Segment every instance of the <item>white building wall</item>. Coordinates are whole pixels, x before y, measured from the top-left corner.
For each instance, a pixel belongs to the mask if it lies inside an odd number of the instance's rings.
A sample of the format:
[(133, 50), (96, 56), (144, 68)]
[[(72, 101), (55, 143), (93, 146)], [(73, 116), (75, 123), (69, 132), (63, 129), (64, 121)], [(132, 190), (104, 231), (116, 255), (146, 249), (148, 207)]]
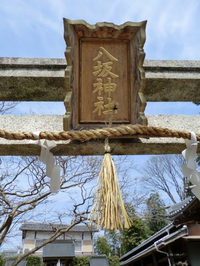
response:
[(77, 239), (82, 240), (82, 233), (78, 232), (77, 233), (75, 232), (67, 232), (65, 235), (65, 239), (69, 238), (73, 239)]
[[(75, 254), (78, 255), (88, 255), (93, 254), (93, 245), (92, 236), (91, 232), (66, 232), (68, 233), (62, 235), (57, 239), (70, 239), (75, 240), (74, 245), (75, 243)], [(27, 231), (25, 235), (25, 239), (23, 241), (23, 251), (34, 248), (36, 244), (36, 240), (42, 241), (43, 240), (47, 239), (52, 236), (53, 232), (46, 232), (36, 231), (38, 232), (32, 231)], [(42, 255), (42, 248), (35, 253), (38, 255)]]
[(75, 253), (80, 252), (82, 253), (83, 244), (81, 243), (84, 241), (80, 240), (76, 240), (75, 242), (74, 240)]
[(27, 231), (26, 235), (26, 239), (34, 239), (35, 237), (35, 232), (33, 231)]
[(47, 239), (52, 236), (53, 232), (39, 232), (41, 231), (37, 232), (36, 237), (36, 239)]
[(30, 251), (29, 250), (34, 248), (35, 246), (35, 240), (33, 239), (25, 239), (23, 245), (23, 252), (25, 253), (26, 251)]
[(84, 240), (83, 242), (83, 246), (82, 250), (83, 252), (87, 252), (92, 253), (93, 251), (93, 242), (90, 240)]
[(89, 232), (84, 232), (83, 236), (83, 240), (91, 240), (92, 238), (91, 237), (91, 233)]

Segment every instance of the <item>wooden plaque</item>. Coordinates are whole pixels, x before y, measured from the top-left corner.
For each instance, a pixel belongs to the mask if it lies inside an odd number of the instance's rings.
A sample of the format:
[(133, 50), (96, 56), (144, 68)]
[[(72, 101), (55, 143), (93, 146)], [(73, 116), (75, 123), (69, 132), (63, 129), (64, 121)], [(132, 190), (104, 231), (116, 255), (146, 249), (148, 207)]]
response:
[(146, 103), (143, 93), (145, 86), (145, 76), (143, 68), (143, 63), (145, 55), (143, 48), (145, 40), (145, 33), (146, 21), (139, 23), (128, 22), (120, 26), (117, 26), (111, 23), (98, 23), (95, 25), (90, 25), (83, 21), (72, 21), (64, 18), (64, 26), (65, 30), (64, 35), (67, 46), (65, 54), (67, 62), (67, 67), (65, 72), (66, 88), (67, 92), (65, 100), (66, 113), (64, 117), (64, 130), (77, 129), (84, 129), (104, 127), (110, 120), (113, 125), (128, 124), (147, 124), (147, 120), (144, 114)]

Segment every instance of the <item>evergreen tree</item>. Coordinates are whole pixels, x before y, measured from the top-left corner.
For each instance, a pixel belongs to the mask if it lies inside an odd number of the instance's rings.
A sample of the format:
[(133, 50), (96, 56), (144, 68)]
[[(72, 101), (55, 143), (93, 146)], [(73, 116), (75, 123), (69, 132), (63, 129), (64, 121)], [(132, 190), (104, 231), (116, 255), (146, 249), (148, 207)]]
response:
[(122, 232), (122, 238), (121, 249), (123, 255), (132, 249), (137, 246), (146, 239), (150, 236), (150, 232), (145, 222), (141, 218), (137, 217), (136, 217), (132, 220), (132, 224), (130, 228), (128, 229), (124, 229)]
[(137, 246), (146, 239), (150, 236), (150, 231), (145, 221), (143, 220), (135, 214), (135, 210), (133, 206), (132, 206), (131, 203), (127, 204), (126, 205), (127, 212), (132, 220), (131, 226), (129, 229), (125, 229), (121, 231), (121, 249), (122, 255), (126, 253), (132, 249)]
[(104, 236), (98, 236), (94, 241), (94, 245), (95, 253), (98, 254), (104, 254), (108, 256), (111, 254), (111, 248), (106, 237)]
[(121, 234), (119, 230), (115, 231), (112, 231), (108, 230), (104, 232), (106, 233), (104, 234), (110, 247), (110, 252), (112, 256), (118, 256), (120, 257), (121, 255), (121, 251), (120, 253), (121, 247)]
[[(119, 240), (115, 241), (114, 239), (118, 239), (115, 237), (120, 235), (114, 231), (106, 231), (104, 236), (99, 236), (95, 239), (94, 243), (95, 253), (101, 255), (99, 254), (103, 254), (106, 255), (110, 266), (120, 266), (119, 259), (120, 255), (119, 253), (121, 242), (120, 244)], [(114, 244), (115, 242), (117, 246), (117, 250), (114, 246)]]
[(0, 266), (4, 266), (6, 264), (6, 260), (1, 254), (0, 256)]
[(167, 225), (165, 205), (163, 201), (160, 197), (158, 193), (151, 193), (149, 198), (148, 198), (146, 202), (147, 208), (146, 215), (145, 213), (147, 224), (152, 233), (153, 234), (160, 230), (162, 228)]

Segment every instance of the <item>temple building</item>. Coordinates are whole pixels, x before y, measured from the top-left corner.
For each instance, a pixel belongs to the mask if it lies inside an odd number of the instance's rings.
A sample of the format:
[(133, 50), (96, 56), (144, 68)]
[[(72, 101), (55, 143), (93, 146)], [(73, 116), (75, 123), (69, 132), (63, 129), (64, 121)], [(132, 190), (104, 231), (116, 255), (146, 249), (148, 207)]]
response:
[[(98, 232), (95, 228), (84, 225), (76, 225), (70, 229), (69, 232), (63, 234), (53, 242), (46, 245), (42, 248), (36, 251), (34, 255), (41, 256), (48, 266), (56, 265), (59, 260), (65, 264), (62, 265), (66, 265), (65, 262), (70, 261), (73, 257), (78, 256), (90, 256), (94, 255), (93, 236), (95, 232)], [(22, 230), (23, 252), (24, 253), (34, 248), (53, 235), (55, 228), (65, 228), (69, 225), (63, 224), (37, 223), (25, 223), (19, 228)]]
[(198, 266), (200, 261), (200, 201), (195, 197), (190, 197), (185, 200), (181, 202), (170, 207), (168, 217), (171, 222), (165, 227), (121, 257), (120, 259), (121, 263), (120, 266), (154, 266), (181, 265), (188, 266), (186, 265)]

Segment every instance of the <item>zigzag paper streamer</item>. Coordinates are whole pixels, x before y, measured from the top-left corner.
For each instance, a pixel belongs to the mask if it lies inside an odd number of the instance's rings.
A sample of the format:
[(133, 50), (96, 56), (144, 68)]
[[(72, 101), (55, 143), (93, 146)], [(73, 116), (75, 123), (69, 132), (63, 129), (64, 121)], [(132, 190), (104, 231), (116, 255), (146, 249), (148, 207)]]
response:
[(56, 165), (54, 165), (55, 161), (53, 154), (50, 151), (52, 148), (56, 146), (56, 145), (55, 141), (50, 141), (46, 140), (41, 144), (41, 148), (40, 161), (42, 161), (45, 165), (46, 163), (46, 175), (51, 178), (50, 183), (50, 191), (53, 193), (57, 193), (60, 187), (60, 166)]
[(46, 164), (46, 174), (49, 178), (50, 176), (50, 192), (55, 193), (60, 189), (60, 166), (58, 165), (53, 165), (55, 164), (55, 160), (53, 155), (50, 151), (52, 148), (56, 146), (56, 142), (55, 141), (43, 140), (44, 139), (39, 140), (39, 136), (40, 132), (35, 132), (33, 133), (34, 137), (38, 139), (38, 141), (29, 141), (32, 143), (39, 144), (41, 147), (40, 157), (40, 161)]
[(200, 174), (197, 170), (196, 167), (196, 163), (195, 161), (197, 157), (197, 146), (198, 144), (195, 133), (191, 132), (191, 140), (185, 140), (186, 146), (187, 147), (183, 152), (182, 150), (182, 154), (186, 162), (186, 164), (182, 165), (182, 169), (184, 176), (185, 177), (189, 177), (189, 178), (191, 182), (194, 186), (193, 190), (192, 188), (192, 192), (199, 200), (200, 198)]

